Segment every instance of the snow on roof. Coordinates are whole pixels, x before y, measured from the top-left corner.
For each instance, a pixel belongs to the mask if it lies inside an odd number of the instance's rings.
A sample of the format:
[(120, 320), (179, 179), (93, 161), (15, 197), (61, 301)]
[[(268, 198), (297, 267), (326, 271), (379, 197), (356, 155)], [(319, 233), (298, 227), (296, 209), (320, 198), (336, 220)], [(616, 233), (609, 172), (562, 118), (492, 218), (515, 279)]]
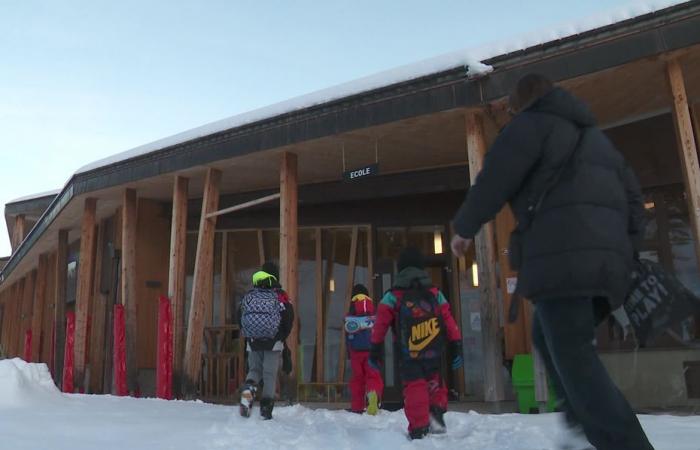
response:
[(38, 199), (46, 197), (58, 195), (61, 191), (61, 189), (54, 190), (48, 191), (32, 194), (14, 199), (6, 203), (8, 204), (17, 203), (27, 201)]
[(579, 34), (654, 12), (675, 5), (688, 2), (685, 0), (637, 0), (635, 2), (571, 22), (562, 23), (548, 29), (535, 31), (506, 40), (479, 47), (460, 50), (385, 71), (287, 100), (282, 102), (223, 119), (98, 160), (80, 168), (75, 174), (83, 173), (163, 149), (172, 146), (206, 136), (252, 123), (376, 89), (461, 67), (465, 67), (468, 76), (476, 77), (491, 72), (494, 68), (480, 62), (494, 57), (507, 54)]

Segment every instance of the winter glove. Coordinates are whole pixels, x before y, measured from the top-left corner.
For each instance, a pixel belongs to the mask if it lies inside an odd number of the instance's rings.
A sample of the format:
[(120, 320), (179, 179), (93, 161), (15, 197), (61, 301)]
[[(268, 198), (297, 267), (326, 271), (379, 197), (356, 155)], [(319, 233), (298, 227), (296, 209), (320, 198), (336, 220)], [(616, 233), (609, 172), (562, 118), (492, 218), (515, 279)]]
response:
[(449, 353), (451, 369), (453, 370), (457, 370), (463, 367), (464, 363), (462, 347), (462, 341), (451, 341), (449, 344)]
[(369, 366), (378, 371), (380, 371), (382, 366), (383, 358), (383, 343), (373, 343), (371, 346), (368, 361)]
[(282, 370), (286, 375), (290, 375), (292, 371), (292, 360), (291, 353), (285, 342), (284, 348), (282, 352)]

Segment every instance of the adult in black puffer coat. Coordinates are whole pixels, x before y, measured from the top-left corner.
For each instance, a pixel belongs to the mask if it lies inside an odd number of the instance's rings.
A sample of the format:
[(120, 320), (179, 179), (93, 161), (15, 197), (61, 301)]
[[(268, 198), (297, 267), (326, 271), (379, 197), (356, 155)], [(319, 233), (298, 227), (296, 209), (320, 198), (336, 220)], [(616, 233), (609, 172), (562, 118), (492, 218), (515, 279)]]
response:
[(629, 288), (634, 244), (642, 230), (643, 206), (639, 185), (623, 158), (600, 129), (595, 127), (595, 120), (588, 108), (571, 94), (559, 87), (554, 89), (537, 99), (506, 126), (486, 155), (483, 167), (454, 221), (456, 232), (464, 238), (473, 238), (483, 224), (491, 220), (509, 202), (518, 221), (526, 220), (528, 205), (539, 197), (546, 184), (555, 177), (575, 145), (581, 132), (585, 132), (570, 170), (563, 173), (560, 182), (549, 191), (529, 228), (523, 235), (523, 257), (518, 279), (518, 290), (524, 297), (534, 300), (567, 296), (606, 297), (614, 309), (621, 304)]
[[(644, 212), (639, 184), (619, 152), (596, 126), (592, 114), (581, 101), (540, 75), (529, 75), (521, 79), (511, 97), (511, 108), (518, 113), (501, 132), (485, 158), (483, 167), (454, 220), (456, 235), (452, 242), (453, 252), (460, 257), (470, 247), (471, 241), (482, 225), (491, 220), (509, 202), (522, 230), (522, 254), (518, 276), (518, 293), (534, 301), (533, 340), (544, 362), (570, 428), (562, 448), (591, 449), (589, 442), (599, 450), (646, 450), (653, 449), (625, 398), (614, 385), (597, 355), (593, 344), (596, 321), (594, 310), (607, 301), (610, 310), (620, 306), (630, 285), (635, 243), (641, 236)], [(535, 213), (528, 212), (530, 206), (537, 204), (547, 186), (551, 186)]]

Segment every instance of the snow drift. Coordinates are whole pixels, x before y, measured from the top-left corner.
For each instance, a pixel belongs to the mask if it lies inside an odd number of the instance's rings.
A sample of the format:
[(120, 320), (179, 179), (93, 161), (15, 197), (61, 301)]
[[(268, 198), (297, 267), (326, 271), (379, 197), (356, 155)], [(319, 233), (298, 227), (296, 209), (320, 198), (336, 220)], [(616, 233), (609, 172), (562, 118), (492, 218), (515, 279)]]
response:
[(0, 408), (9, 408), (35, 405), (50, 402), (61, 401), (62, 395), (55, 385), (46, 364), (38, 364), (28, 363), (19, 358), (0, 360)]

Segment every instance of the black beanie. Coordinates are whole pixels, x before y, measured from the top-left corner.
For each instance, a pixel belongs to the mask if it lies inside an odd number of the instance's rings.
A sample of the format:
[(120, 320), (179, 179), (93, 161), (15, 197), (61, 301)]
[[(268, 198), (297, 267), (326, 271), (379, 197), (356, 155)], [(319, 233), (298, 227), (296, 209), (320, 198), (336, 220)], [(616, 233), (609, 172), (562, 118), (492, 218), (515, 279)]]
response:
[(420, 269), (425, 269), (425, 264), (424, 257), (420, 250), (414, 247), (406, 247), (401, 253), (398, 260), (398, 268), (399, 272), (403, 270), (408, 267), (412, 267)]
[(354, 297), (359, 294), (363, 294), (367, 296), (369, 296), (369, 292), (367, 288), (362, 284), (357, 284), (353, 286), (351, 297)]
[(270, 261), (266, 262), (262, 265), (261, 270), (271, 275), (273, 275), (279, 282), (279, 269), (277, 265), (273, 262)]

